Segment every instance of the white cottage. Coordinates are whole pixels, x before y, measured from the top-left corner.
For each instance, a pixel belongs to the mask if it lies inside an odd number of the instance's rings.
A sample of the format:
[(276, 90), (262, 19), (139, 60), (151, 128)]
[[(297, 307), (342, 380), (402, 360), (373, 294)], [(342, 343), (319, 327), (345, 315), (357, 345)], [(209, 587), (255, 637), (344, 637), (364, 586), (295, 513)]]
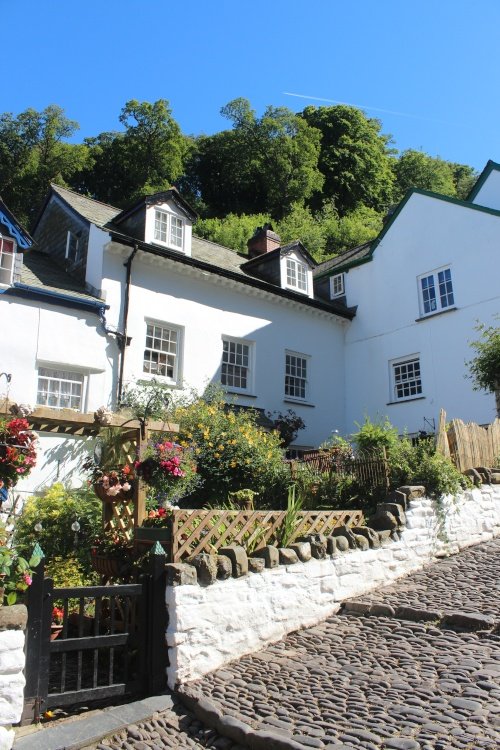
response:
[(474, 355), (469, 343), (478, 337), (475, 327), (478, 321), (494, 325), (494, 315), (500, 312), (500, 287), (497, 276), (497, 260), (500, 244), (500, 165), (489, 162), (466, 202), (421, 190), (411, 190), (388, 219), (380, 235), (374, 240), (322, 264), (315, 271), (316, 284), (332, 297), (356, 308), (356, 315), (348, 327), (345, 340), (346, 422), (348, 429), (368, 415), (372, 418), (387, 415), (393, 424), (412, 433), (434, 431), (440, 408), (444, 408), (449, 416), (484, 423), (492, 422), (496, 414), (494, 396), (473, 390), (466, 363)]
[[(116, 404), (128, 382), (155, 379), (174, 389), (194, 389), (201, 393), (209, 382), (220, 382), (240, 406), (258, 409), (264, 420), (266, 412), (293, 410), (303, 418), (307, 428), (300, 433), (300, 444), (312, 448), (329, 437), (333, 429), (345, 430), (343, 349), (345, 330), (354, 313), (343, 303), (314, 294), (313, 273), (316, 264), (299, 241), (284, 246), (269, 226), (259, 229), (249, 243), (249, 254), (244, 256), (191, 235), (195, 214), (175, 189), (142, 199), (124, 212), (53, 185), (32, 231), (36, 246), (25, 253), (19, 279), (12, 277), (0, 298), (2, 319), (11, 323), (1, 328), (0, 343), (9, 356), (3, 358), (2, 368), (12, 374), (10, 399), (33, 404), (86, 411)], [(29, 478), (31, 490), (68, 473), (52, 461), (52, 473), (40, 472)], [(51, 445), (50, 455), (62, 461), (63, 438), (60, 451)]]

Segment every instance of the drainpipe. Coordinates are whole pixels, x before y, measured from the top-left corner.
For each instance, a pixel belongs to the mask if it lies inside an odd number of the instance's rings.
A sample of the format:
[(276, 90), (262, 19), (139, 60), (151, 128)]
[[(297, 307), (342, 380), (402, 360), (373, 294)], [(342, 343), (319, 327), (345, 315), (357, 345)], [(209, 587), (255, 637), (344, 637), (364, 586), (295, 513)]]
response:
[(125, 354), (126, 348), (130, 343), (127, 336), (127, 326), (129, 306), (132, 263), (135, 256), (138, 250), (138, 245), (134, 244), (133, 250), (126, 262), (123, 264), (126, 268), (126, 279), (124, 305), (123, 316), (123, 331), (120, 340), (120, 366), (117, 393), (117, 403), (120, 404), (123, 390), (123, 383), (125, 360)]

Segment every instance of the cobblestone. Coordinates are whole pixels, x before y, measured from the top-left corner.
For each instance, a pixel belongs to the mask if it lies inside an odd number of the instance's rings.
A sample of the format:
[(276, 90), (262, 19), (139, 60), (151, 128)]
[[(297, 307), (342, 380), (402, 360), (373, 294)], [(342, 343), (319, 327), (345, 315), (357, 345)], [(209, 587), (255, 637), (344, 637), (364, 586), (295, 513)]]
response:
[(385, 606), (378, 608), (367, 617), (347, 612), (330, 618), (321, 625), (291, 634), (282, 641), (257, 654), (247, 656), (191, 684), (191, 688), (201, 693), (223, 712), (237, 717), (255, 729), (266, 727), (279, 731), (306, 747), (412, 750), (450, 750), (454, 748), (496, 750), (500, 747), (500, 637), (498, 633), (457, 631), (428, 622), (414, 622), (390, 616), (392, 608), (406, 606), (418, 609), (476, 613), (499, 620), (500, 538), (436, 563), (425, 570), (362, 599)]

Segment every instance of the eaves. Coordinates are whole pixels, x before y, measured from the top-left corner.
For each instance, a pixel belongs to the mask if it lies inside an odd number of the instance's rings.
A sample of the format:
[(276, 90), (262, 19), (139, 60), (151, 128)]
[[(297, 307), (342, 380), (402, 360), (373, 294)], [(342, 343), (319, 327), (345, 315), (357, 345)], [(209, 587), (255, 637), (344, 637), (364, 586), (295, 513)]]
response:
[(356, 309), (330, 305), (317, 300), (306, 298), (299, 294), (285, 290), (254, 278), (228, 270), (188, 256), (184, 256), (174, 251), (153, 246), (117, 232), (110, 230), (109, 234), (112, 240), (130, 247), (136, 247), (145, 253), (173, 261), (181, 265), (199, 269), (201, 271), (234, 281), (245, 286), (260, 290), (292, 302), (300, 306), (314, 309), (349, 320), (354, 319)]

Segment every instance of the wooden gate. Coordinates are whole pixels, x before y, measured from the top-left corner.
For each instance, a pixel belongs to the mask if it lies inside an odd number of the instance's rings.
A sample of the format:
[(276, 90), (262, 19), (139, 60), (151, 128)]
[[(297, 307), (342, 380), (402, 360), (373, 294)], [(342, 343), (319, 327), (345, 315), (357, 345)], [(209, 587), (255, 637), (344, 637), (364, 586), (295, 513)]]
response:
[[(54, 588), (52, 579), (44, 577), (44, 559), (35, 571), (28, 599), (28, 621), (26, 637), (25, 702), (21, 724), (37, 722), (41, 714), (50, 708), (131, 696), (152, 695), (162, 691), (166, 686), (167, 649), (165, 639), (167, 616), (165, 601), (165, 557), (162, 553), (152, 556), (150, 573), (141, 576), (138, 583), (68, 588)], [(58, 627), (52, 624), (55, 618), (61, 621)]]

